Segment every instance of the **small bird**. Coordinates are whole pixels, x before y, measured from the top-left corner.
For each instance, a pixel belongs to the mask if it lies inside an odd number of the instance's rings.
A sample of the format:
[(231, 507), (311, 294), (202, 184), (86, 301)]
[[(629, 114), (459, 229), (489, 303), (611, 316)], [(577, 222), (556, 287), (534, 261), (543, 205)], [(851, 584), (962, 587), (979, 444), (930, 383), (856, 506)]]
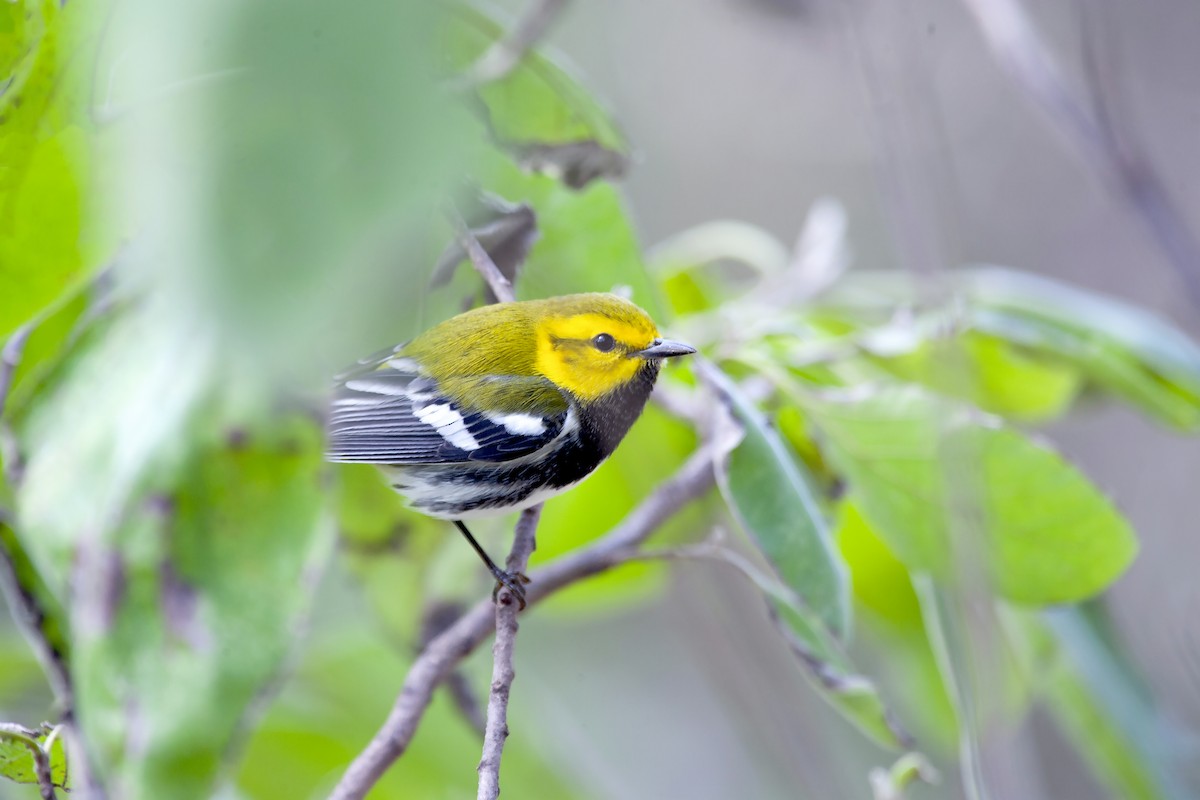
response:
[(492, 598), (503, 585), (525, 606), (525, 576), (501, 570), (471, 535), (463, 520), (524, 509), (577, 485), (613, 452), (645, 407), (664, 359), (696, 352), (691, 346), (661, 338), (652, 319), (634, 303), (612, 294), (592, 293), (483, 306), (446, 320), (408, 342), (364, 360), (337, 377), (328, 426), (328, 461), (376, 464), (412, 508), (429, 516), (453, 521), (498, 581)]

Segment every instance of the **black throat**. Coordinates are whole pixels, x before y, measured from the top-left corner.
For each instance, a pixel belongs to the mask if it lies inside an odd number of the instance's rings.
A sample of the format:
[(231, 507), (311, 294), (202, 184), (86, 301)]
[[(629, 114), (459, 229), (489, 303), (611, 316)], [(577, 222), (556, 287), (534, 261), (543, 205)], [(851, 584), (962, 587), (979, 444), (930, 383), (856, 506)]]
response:
[(638, 371), (633, 379), (616, 390), (586, 405), (580, 404), (579, 408), (582, 439), (605, 458), (610, 455), (642, 412), (656, 381), (662, 363), (656, 359), (651, 359)]

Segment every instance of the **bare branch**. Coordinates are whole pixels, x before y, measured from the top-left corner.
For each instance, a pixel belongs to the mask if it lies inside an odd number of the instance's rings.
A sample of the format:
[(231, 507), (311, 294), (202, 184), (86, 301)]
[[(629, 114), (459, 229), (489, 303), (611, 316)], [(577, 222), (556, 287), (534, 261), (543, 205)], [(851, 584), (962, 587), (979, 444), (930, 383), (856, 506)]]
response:
[(466, 71), (460, 79), (461, 84), (467, 87), (475, 86), (503, 78), (517, 66), (527, 53), (544, 35), (566, 5), (566, 0), (533, 0), (527, 11), (517, 22), (509, 33), (492, 44)]
[[(445, 685), (459, 713), (478, 735), (482, 739), (486, 726), (486, 717), (478, 696), (470, 681), (461, 669), (455, 669), (445, 680)], [(465, 609), (465, 605), (455, 602), (436, 602), (424, 610), (419, 640), (412, 652), (413, 657), (417, 657), (429, 643), (459, 618)]]
[[(477, 770), (479, 778), (477, 796), (479, 800), (495, 800), (500, 794), (499, 774), (503, 749), (508, 735), (507, 710), (511, 686), (516, 675), (513, 662), (516, 636), (519, 626), (517, 618), (519, 609), (507, 589), (501, 589), (495, 605), (496, 635), (493, 648), (493, 669), (482, 755)], [(522, 512), (516, 527), (514, 543), (505, 567), (512, 574), (523, 574), (536, 544), (536, 529), (542, 506), (537, 505)]]
[(1090, 105), (1074, 91), (1020, 0), (962, 0), (974, 16), (994, 56), (1028, 94), (1113, 187), (1123, 201), (1135, 212), (1179, 275), (1190, 294), (1194, 306), (1200, 309), (1200, 243), (1167, 191), (1155, 168), (1134, 141), (1129, 129), (1119, 129), (1094, 60), (1094, 53), (1086, 51), (1091, 98)]
[(31, 748), (40, 796), (44, 800), (56, 800), (57, 796), (52, 775), (49, 753), (38, 746), (32, 746)]
[[(524, 604), (518, 607), (508, 587), (501, 587), (495, 598), (493, 624), (497, 634), (493, 649), (493, 675), (485, 725), (483, 752), (477, 770), (479, 776), (478, 797), (490, 800), (499, 796), (499, 772), (504, 744), (508, 735), (507, 708), (512, 683), (515, 677), (513, 662), (516, 635), (519, 628), (517, 615)], [(499, 302), (513, 302), (515, 298), (512, 285), (471, 231), (456, 208), (451, 205), (448, 214), (459, 244), (475, 268), (488, 284)], [(513, 546), (505, 563), (509, 574), (523, 575), (536, 544), (536, 530), (541, 510), (540, 503), (522, 512), (516, 526)], [(427, 693), (416, 711), (422, 713), (429, 700)], [(438, 675), (436, 683), (448, 676)]]
[[(405, 752), (436, 687), (453, 671), (457, 664), (483, 642), (494, 629), (496, 622), (494, 604), (486, 600), (479, 602), (430, 643), (412, 665), (396, 702), (385, 723), (360, 755), (355, 759), (329, 797), (333, 800), (361, 800), (391, 764)], [(565, 587), (623, 562), (623, 554), (643, 543), (656, 529), (688, 503), (706, 493), (714, 484), (713, 445), (707, 444), (696, 451), (672, 478), (663, 483), (608, 534), (588, 547), (573, 552), (532, 573), (526, 600), (529, 605), (538, 603)]]
[(459, 212), (454, 206), (450, 205), (446, 213), (455, 231), (455, 236), (474, 267), (488, 284), (499, 302), (512, 302), (515, 298), (512, 284), (496, 265), (487, 252), (472, 233)]

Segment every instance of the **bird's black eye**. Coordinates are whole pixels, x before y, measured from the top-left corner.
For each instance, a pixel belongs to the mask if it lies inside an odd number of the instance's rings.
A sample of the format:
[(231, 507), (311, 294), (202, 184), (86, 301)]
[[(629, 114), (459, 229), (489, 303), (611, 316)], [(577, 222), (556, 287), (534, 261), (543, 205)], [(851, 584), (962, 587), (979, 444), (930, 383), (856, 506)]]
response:
[(606, 333), (602, 333), (597, 335), (592, 339), (592, 343), (595, 348), (601, 352), (608, 352), (614, 349), (616, 343), (614, 337)]

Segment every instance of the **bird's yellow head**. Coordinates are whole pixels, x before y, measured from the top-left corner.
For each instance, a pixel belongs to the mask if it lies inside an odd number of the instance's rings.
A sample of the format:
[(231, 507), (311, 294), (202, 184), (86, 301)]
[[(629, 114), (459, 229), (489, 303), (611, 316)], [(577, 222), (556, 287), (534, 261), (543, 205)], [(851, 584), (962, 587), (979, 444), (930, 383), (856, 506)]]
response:
[(655, 324), (645, 312), (629, 301), (612, 294), (590, 293), (527, 301), (494, 304), (477, 308), (445, 321), (418, 336), (399, 351), (399, 355), (420, 364), (456, 401), (473, 406), (487, 403), (510, 410), (522, 410), (530, 399), (501, 383), (490, 382), (489, 376), (540, 376), (585, 403), (599, 399), (634, 380), (639, 372), (660, 359), (694, 352), (692, 347), (660, 339)]
[(649, 361), (695, 352), (693, 348), (679, 343), (661, 340), (654, 323), (646, 313), (632, 302), (611, 294), (580, 294), (540, 301), (544, 306), (535, 318), (536, 344), (535, 365), (537, 372), (583, 401), (595, 400), (630, 382)]

